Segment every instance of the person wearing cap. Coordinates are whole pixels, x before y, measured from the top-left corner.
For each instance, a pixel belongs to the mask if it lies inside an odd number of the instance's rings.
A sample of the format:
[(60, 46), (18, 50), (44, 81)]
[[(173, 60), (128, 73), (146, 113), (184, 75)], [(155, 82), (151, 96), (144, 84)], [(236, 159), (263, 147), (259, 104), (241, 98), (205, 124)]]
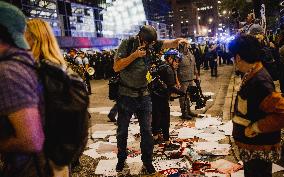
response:
[(248, 32), (248, 34), (253, 35), (263, 35), (264, 33), (264, 31), (262, 27), (258, 24), (252, 24), (249, 29)]
[(165, 62), (161, 62), (156, 68), (155, 78), (153, 80), (151, 84), (153, 86), (151, 90), (152, 110), (152, 131), (155, 144), (165, 143), (165, 149), (177, 148), (177, 145), (171, 143), (170, 138), (169, 130), (170, 124), (170, 108), (169, 103), (170, 97), (172, 93), (180, 95), (184, 95), (185, 93), (176, 87), (176, 70), (181, 62), (182, 58), (178, 51), (175, 49), (170, 49), (164, 53)]
[(275, 86), (271, 77), (267, 71), (263, 66), (260, 57), (261, 45), (257, 39), (250, 35), (242, 35), (235, 38), (229, 45), (229, 49), (235, 59), (236, 69), (244, 74), (239, 91), (238, 92), (235, 101), (233, 120), (233, 137), (237, 146), (238, 146), (240, 157), (244, 164), (244, 171), (245, 177), (272, 177), (272, 163), (279, 161), (280, 153), (281, 130), (284, 126), (284, 99), (281, 93), (277, 93), (275, 90)]
[[(194, 55), (189, 51), (188, 45), (184, 44), (183, 45), (181, 52), (180, 50), (183, 59), (182, 60), (177, 69), (177, 74), (178, 80), (180, 84), (180, 88), (185, 94), (186, 92), (188, 87), (193, 85), (193, 81), (194, 79), (198, 79), (198, 77)], [(179, 98), (179, 102), (181, 111), (182, 113), (181, 118), (184, 119), (192, 119), (193, 117), (197, 117), (197, 114), (193, 113), (190, 108), (190, 103), (189, 98), (188, 96), (184, 96)]]
[(117, 123), (118, 127), (117, 132), (118, 162), (116, 167), (116, 171), (121, 172), (125, 165), (125, 161), (127, 157), (127, 146), (128, 128), (131, 117), (133, 113), (136, 113), (140, 125), (141, 141), (140, 148), (141, 146), (142, 158), (144, 168), (148, 174), (155, 173), (155, 169), (152, 164), (153, 142), (151, 127), (152, 116), (151, 115), (152, 111), (151, 98), (147, 89), (147, 81), (146, 77), (151, 59), (148, 54), (149, 54), (150, 49), (156, 51), (157, 54), (163, 48), (176, 48), (180, 42), (184, 42), (184, 39), (180, 38), (173, 40), (167, 40), (161, 41), (157, 40), (157, 32), (152, 26), (146, 25), (142, 27), (137, 35), (121, 42), (116, 54), (113, 67), (114, 71), (120, 73), (119, 97), (117, 101), (118, 107), (118, 116)]
[[(264, 33), (264, 31), (262, 27), (258, 24), (253, 24), (250, 29), (249, 34), (250, 35), (254, 36), (260, 43), (262, 48), (260, 57), (263, 65), (271, 76), (274, 81), (281, 80), (281, 73), (283, 69), (281, 68), (283, 68), (280, 61), (279, 51), (278, 51), (273, 43), (269, 41)], [(280, 81), (280, 89), (283, 85)]]
[(46, 165), (47, 161), (44, 157), (42, 150), (45, 138), (42, 123), (42, 90), (35, 70), (23, 63), (14, 59), (16, 57), (17, 59), (29, 64), (34, 65), (34, 58), (26, 51), (30, 48), (25, 39), (24, 34), (26, 26), (26, 20), (24, 14), (16, 7), (8, 3), (0, 1), (0, 81), (0, 148), (1, 158), (4, 163), (4, 167), (2, 176), (7, 177), (29, 177), (48, 176)]

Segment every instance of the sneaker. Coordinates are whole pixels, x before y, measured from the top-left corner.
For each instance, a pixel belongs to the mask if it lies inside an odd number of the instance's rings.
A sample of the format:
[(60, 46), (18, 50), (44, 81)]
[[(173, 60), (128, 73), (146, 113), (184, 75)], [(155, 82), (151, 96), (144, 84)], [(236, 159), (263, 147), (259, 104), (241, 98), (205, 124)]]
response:
[(122, 172), (125, 166), (125, 160), (121, 161), (122, 160), (118, 160), (118, 162), (116, 166), (116, 172)]
[(144, 168), (147, 174), (148, 175), (152, 175), (156, 173), (156, 171), (153, 165), (152, 164), (152, 163), (147, 164), (149, 163), (145, 164), (143, 164), (143, 168)]
[(165, 149), (164, 147), (165, 151), (170, 151), (177, 150), (181, 147), (179, 146), (181, 145), (177, 144), (169, 143), (171, 144), (166, 145), (168, 144), (165, 144)]

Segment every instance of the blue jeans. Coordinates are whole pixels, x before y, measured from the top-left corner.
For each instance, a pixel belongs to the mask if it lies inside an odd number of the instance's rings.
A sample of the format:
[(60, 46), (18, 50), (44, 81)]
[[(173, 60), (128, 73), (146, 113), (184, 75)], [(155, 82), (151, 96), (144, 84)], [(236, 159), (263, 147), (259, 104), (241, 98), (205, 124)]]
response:
[(130, 119), (135, 112), (139, 122), (140, 127), (141, 141), (140, 146), (142, 154), (142, 160), (144, 164), (152, 163), (153, 144), (153, 140), (151, 128), (152, 114), (151, 116), (152, 109), (152, 105), (150, 96), (131, 97), (125, 96), (120, 96), (117, 102), (118, 106), (118, 113), (117, 126), (118, 124), (117, 133), (117, 142), (118, 154), (117, 156), (119, 161), (124, 161), (127, 157), (127, 146), (128, 130)]

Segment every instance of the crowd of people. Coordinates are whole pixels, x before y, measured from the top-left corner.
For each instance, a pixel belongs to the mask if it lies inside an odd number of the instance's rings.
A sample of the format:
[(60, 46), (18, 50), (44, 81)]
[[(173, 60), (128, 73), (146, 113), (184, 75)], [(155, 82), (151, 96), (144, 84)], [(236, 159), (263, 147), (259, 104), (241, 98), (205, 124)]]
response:
[[(68, 50), (64, 53), (64, 57), (67, 62), (71, 65), (83, 66), (86, 72), (88, 67), (94, 68), (94, 74), (89, 78), (94, 80), (104, 79), (106, 80), (110, 78), (115, 75), (113, 68), (115, 54), (118, 49), (112, 50), (95, 51), (91, 50), (83, 51), (80, 49), (71, 48), (73, 49)], [(211, 76), (217, 77), (217, 67), (223, 64), (233, 64), (232, 57), (228, 50), (228, 42), (213, 42), (205, 41), (200, 43), (192, 43), (188, 46), (190, 51), (194, 56), (196, 61), (196, 65), (198, 73), (200, 74), (200, 69), (208, 70), (211, 69)]]
[[(281, 94), (275, 91), (274, 81), (279, 80), (282, 93), (284, 86), (283, 62), (284, 52), (284, 32), (280, 34), (278, 40), (269, 40), (258, 21), (249, 14), (247, 23), (229, 44), (220, 41), (215, 43), (210, 41), (203, 44), (190, 44), (188, 40), (181, 38), (169, 40), (158, 40), (156, 31), (152, 26), (146, 25), (142, 27), (137, 35), (122, 41), (120, 45), (116, 51), (88, 52), (72, 49), (64, 56), (61, 52), (55, 37), (49, 24), (41, 19), (31, 19), (27, 20), (23, 13), (13, 5), (0, 1), (0, 8), (0, 118), (0, 146), (1, 160), (4, 164), (0, 176), (8, 177), (34, 177), (55, 176), (66, 177), (70, 176), (70, 163), (59, 163), (48, 156), (46, 143), (48, 139), (46, 127), (49, 122), (46, 110), (47, 104), (44, 99), (47, 91), (43, 86), (36, 68), (43, 60), (47, 60), (62, 71), (69, 72), (68, 68), (72, 68), (72, 73), (77, 72), (86, 83), (86, 87), (81, 87), (82, 91), (88, 90), (91, 95), (90, 79), (107, 79), (119, 73), (118, 95), (115, 106), (117, 120), (111, 117), (117, 124), (117, 162), (116, 171), (121, 172), (126, 165), (128, 130), (130, 120), (133, 114), (139, 120), (141, 140), (140, 145), (141, 149), (143, 166), (147, 174), (155, 174), (155, 169), (152, 163), (154, 144), (164, 143), (166, 148), (170, 149), (175, 146), (170, 140), (169, 132), (170, 122), (170, 111), (169, 102), (174, 93), (178, 95), (182, 115), (182, 119), (190, 120), (197, 116), (190, 108), (190, 101), (187, 91), (194, 81), (199, 79), (201, 66), (205, 70), (211, 70), (211, 77), (218, 77), (218, 65), (227, 64), (232, 64), (234, 58), (236, 69), (242, 77), (241, 87), (236, 97), (233, 120), (233, 136), (240, 152), (240, 157), (244, 163), (244, 171), (246, 177), (272, 176), (272, 162), (279, 160), (281, 149), (280, 143), (281, 135), (281, 130), (284, 126), (284, 99)], [(67, 142), (64, 147), (60, 147), (64, 156), (68, 154), (71, 145)], [(79, 153), (71, 159), (74, 163), (78, 162)], [(85, 143), (78, 145), (77, 149), (84, 149)], [(66, 105), (60, 105), (64, 111)], [(74, 104), (79, 107), (73, 109), (81, 109), (80, 105)], [(65, 89), (69, 92), (79, 91)], [(164, 60), (160, 60), (163, 55)]]

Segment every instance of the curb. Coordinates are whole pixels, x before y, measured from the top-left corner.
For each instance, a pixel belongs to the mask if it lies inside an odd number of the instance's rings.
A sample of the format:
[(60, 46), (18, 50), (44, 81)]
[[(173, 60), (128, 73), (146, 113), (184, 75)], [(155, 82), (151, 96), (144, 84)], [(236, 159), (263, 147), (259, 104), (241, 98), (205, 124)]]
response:
[[(238, 78), (238, 75), (237, 77), (233, 71), (228, 88), (228, 90), (225, 98), (225, 102), (223, 110), (223, 120), (225, 121), (229, 121), (233, 118), (232, 117), (234, 110), (234, 105), (235, 99), (237, 92), (240, 78)], [(240, 161), (238, 149), (232, 136), (229, 136), (229, 143), (230, 143), (232, 148), (231, 149), (236, 162)]]

